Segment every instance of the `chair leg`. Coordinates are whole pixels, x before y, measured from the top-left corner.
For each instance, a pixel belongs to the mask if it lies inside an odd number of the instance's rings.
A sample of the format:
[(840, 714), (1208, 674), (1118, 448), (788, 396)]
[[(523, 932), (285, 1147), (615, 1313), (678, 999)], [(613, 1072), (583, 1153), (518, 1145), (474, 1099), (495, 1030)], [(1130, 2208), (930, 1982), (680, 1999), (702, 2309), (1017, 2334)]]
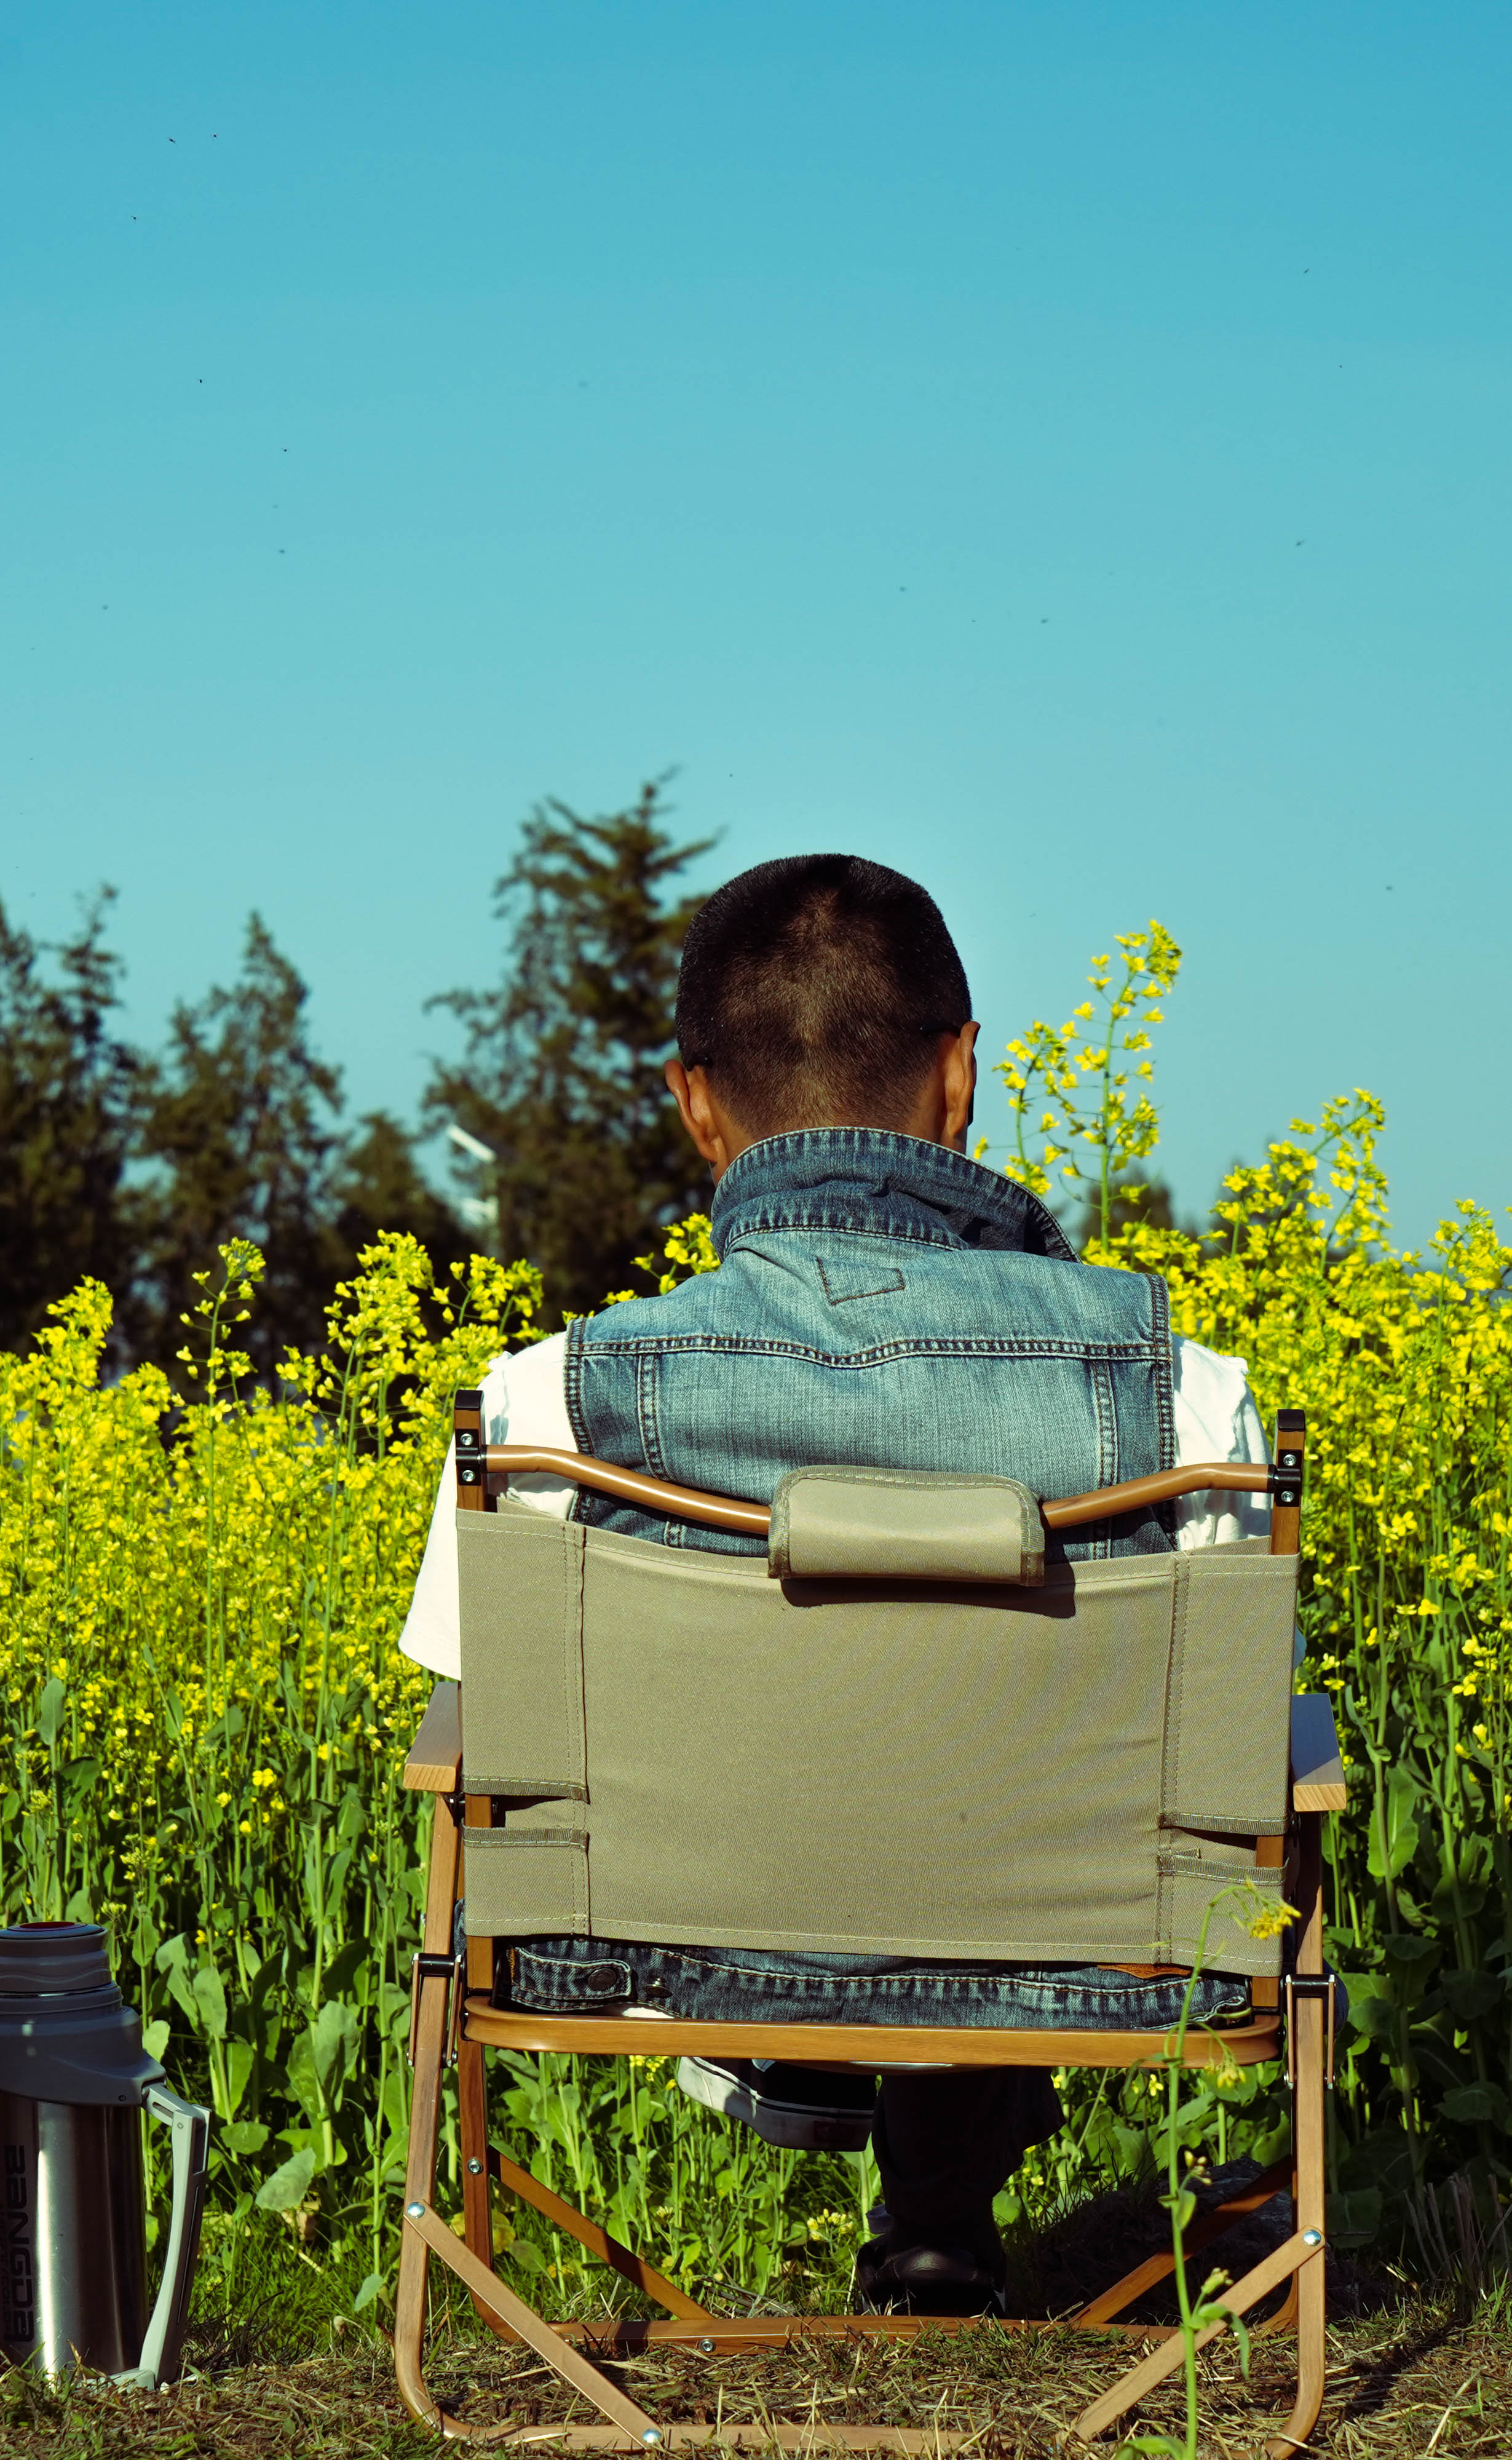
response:
[[(459, 2134), (463, 2185), (464, 2240), (471, 2252), (492, 2269), (493, 2260), (493, 2235), (484, 2050), (480, 2045), (463, 2038), (458, 2045), (457, 2061)], [(483, 2321), (491, 2320), (474, 2297), (474, 2305)]]
[[(497, 2318), (513, 2334), (528, 2343), (562, 2382), (589, 2401), (630, 2446), (657, 2447), (664, 2437), (655, 2421), (472, 2255), (425, 2202), (407, 2201), (404, 2233), (429, 2247), (469, 2288), (481, 2311)], [(444, 2433), (483, 2443), (517, 2440), (519, 2429), (511, 2427), (472, 2428), (453, 2416), (443, 2423)], [(432, 2403), (432, 2422), (442, 2423)]]
[(1298, 2363), (1296, 2402), (1283, 2430), (1267, 2445), (1270, 2460), (1288, 2460), (1310, 2438), (1321, 2409), (1325, 2379), (1326, 2349), (1325, 2152), (1324, 2007), (1317, 1998), (1298, 1998), (1292, 2019), (1296, 2218), (1298, 2233), (1313, 2246), (1311, 2257), (1298, 2271), (1295, 2281)]
[[(1088, 2406), (1075, 2421), (1070, 2433), (1083, 2441), (1089, 2441), (1121, 2416), (1156, 2384), (1184, 2365), (1183, 2334), (1176, 2331), (1120, 2379), (1107, 2394)], [(1307, 2260), (1311, 2252), (1298, 2233), (1294, 2235), (1214, 2301), (1231, 2314), (1241, 2315)], [(1196, 2335), (1196, 2347), (1203, 2348), (1227, 2327), (1222, 2322), (1210, 2324)]]
[[(430, 1976), (419, 1981), (414, 2040), (410, 2134), (405, 2203), (428, 2206), (433, 2192), (450, 1988), (444, 1977)], [(445, 2431), (442, 2416), (425, 2382), (422, 2364), (427, 2312), (428, 2248), (414, 2230), (402, 2227), (393, 2343), (397, 2387), (406, 2408), (420, 2422)], [(440, 1957), (452, 1952), (459, 1847), (457, 1831), (444, 1797), (435, 1797), (423, 1944), (426, 1952)]]

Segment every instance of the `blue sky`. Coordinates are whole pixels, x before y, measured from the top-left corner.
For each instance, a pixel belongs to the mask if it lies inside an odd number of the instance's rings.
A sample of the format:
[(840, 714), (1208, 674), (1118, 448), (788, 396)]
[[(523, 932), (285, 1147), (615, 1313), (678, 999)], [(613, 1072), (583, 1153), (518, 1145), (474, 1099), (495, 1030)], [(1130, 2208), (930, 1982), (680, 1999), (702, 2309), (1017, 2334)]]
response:
[(66, 928), (77, 891), (112, 880), (137, 1033), (231, 970), (254, 903), (311, 983), (316, 1034), (359, 1106), (409, 1111), (450, 1028), (423, 1000), (497, 967), (488, 892), (535, 797), (613, 807), (668, 767), (688, 833), (723, 832), (707, 880), (775, 853), (843, 845), (924, 878), (957, 929), (989, 1043), (1076, 1002), (1089, 954), (1156, 913), (1188, 951), (1161, 1044), (1162, 1162), (1193, 1207), (1230, 1159), (1354, 1083), (1386, 1098), (1398, 1232), (1417, 1241), (1460, 1194), (1512, 1199), (1504, 945), (1508, 921), (1509, 124), (1512, 17), (1504, 7), (1018, 5), (1016, 0), (517, 0), (107, 7), (53, 0), (0, 41), (4, 512), (0, 519), (0, 898), (35, 933)]

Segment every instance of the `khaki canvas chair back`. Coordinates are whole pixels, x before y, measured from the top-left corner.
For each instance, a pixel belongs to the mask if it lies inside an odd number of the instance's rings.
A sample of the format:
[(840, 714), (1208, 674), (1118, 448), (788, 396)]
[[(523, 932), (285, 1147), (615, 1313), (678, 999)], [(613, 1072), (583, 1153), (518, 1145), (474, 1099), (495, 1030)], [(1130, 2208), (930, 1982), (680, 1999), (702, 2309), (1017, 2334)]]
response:
[[(614, 2346), (667, 2336), (723, 2347), (753, 2327), (712, 2316), (489, 2144), (482, 2062), (487, 2046), (644, 2053), (647, 2029), (619, 2013), (545, 2017), (493, 2004), (495, 1950), (541, 1935), (1034, 1963), (1189, 1966), (1210, 1905), (1208, 1966), (1251, 1978), (1252, 2020), (1221, 2038), (1194, 2029), (1187, 2063), (1299, 2051), (1297, 2154), (1241, 2200), (1245, 2210), (1290, 2182), (1298, 2201), (1289, 2246), (1228, 2294), (1235, 2312), (1291, 2280), (1285, 2321), (1301, 2322), (1298, 2399), (1276, 2451), (1309, 2432), (1321, 2388), (1323, 2005), (1316, 1897), (1318, 1811), (1343, 1798), (1330, 1720), (1291, 1694), (1303, 1431), (1294, 1412), (1281, 1422), (1277, 1472), (1216, 1464), (1044, 1505), (1009, 1480), (819, 1469), (784, 1480), (771, 1513), (570, 1455), (485, 1446), (478, 1394), (456, 1408), (463, 1685), (438, 1686), (408, 1774), (439, 1793), (425, 1947), (416, 1963), (415, 2110), (396, 2344), (401, 2388), (415, 2413), (466, 2434), (431, 2402), (419, 2366), (427, 2250), (463, 2273), (486, 2320), (531, 2342), (606, 2418), (566, 2439), (603, 2447), (698, 2438), (696, 2429), (658, 2426), (491, 2272), (490, 2177), (531, 2200), (671, 2312), (671, 2323), (606, 2323)], [(657, 2025), (658, 2051), (996, 2064), (1132, 2066), (1159, 2061), (1166, 2043), (1142, 2034), (668, 2021)], [(1202, 1484), (1271, 1489), (1271, 1542), (1065, 1562), (1055, 1537)], [(512, 1471), (544, 1468), (678, 1516), (691, 1543), (665, 1546), (551, 1518), (502, 1492)], [(466, 2246), (430, 2211), (440, 2068), (448, 2037), (460, 2068)], [(1077, 2424), (1094, 2434), (1181, 2356), (1156, 2334), (1156, 2350)], [(766, 1537), (766, 1559), (697, 1549), (699, 1521)], [(1147, 2265), (1076, 2320), (1104, 2326), (1147, 2285)], [(1303, 1912), (1300, 1940), (1252, 1918), (1285, 1896)], [(915, 2317), (822, 2318), (825, 2328), (912, 2330)], [(457, 1897), (465, 1900), (466, 1951), (452, 1938)]]
[[(1040, 1585), (770, 1578), (765, 1561), (652, 1544), (548, 1518), (526, 1503), (459, 1516), (465, 1789), (505, 1807), (505, 1825), (468, 1834), (467, 1928), (488, 1938), (575, 1934), (693, 1945), (1067, 1963), (1191, 1962), (1206, 1907), (1239, 1874), (1279, 1899), (1280, 1869), (1256, 1869), (1255, 1843), (1286, 1829), (1296, 1559), (1247, 1546), (1051, 1566)], [(1221, 1919), (1209, 1961), (1232, 1971), (1276, 1974), (1280, 1948)]]

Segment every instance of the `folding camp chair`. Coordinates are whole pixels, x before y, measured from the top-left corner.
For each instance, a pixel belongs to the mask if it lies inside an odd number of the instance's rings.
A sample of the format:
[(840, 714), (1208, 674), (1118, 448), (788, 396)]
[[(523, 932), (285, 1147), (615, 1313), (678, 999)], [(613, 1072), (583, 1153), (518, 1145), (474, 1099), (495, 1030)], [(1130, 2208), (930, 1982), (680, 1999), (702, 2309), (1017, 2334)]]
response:
[[(771, 1513), (566, 1453), (487, 1445), (476, 1390), (455, 1409), (463, 1683), (437, 1685), (404, 1775), (436, 1796), (423, 1947), (413, 1966), (412, 2115), (394, 2337), (398, 2387), (410, 2413), (451, 2436), (505, 2442), (546, 2430), (477, 2426), (437, 2405), (422, 2373), (428, 2262), (434, 2254), (463, 2281), (494, 2332), (528, 2343), (605, 2421), (555, 2429), (551, 2440), (594, 2450), (707, 2443), (715, 2428), (654, 2420), (591, 2360), (672, 2341), (710, 2354), (815, 2334), (906, 2336), (961, 2322), (897, 2313), (765, 2319), (715, 2315), (489, 2142), (485, 2051), (701, 2055), (815, 2062), (1149, 2068), (1167, 2055), (1171, 2037), (1151, 2032), (633, 2019), (621, 2012), (532, 2014), (494, 1986), (512, 1940), (545, 1936), (1190, 1970), (1205, 1911), (1216, 1901), (1208, 1962), (1250, 1978), (1248, 2020), (1188, 2034), (1184, 2062), (1193, 2068), (1287, 2058), (1294, 2112), (1292, 2153), (1187, 2230), (1190, 2253), (1290, 2186), (1292, 2234), (1224, 2293), (1233, 2315), (1285, 2287), (1287, 2303), (1263, 2328), (1297, 2331), (1297, 2398), (1271, 2454), (1291, 2453), (1316, 2423), (1324, 2371), (1324, 2090), (1332, 2060), (1332, 2004), (1321, 1953), (1320, 1819), (1346, 1800), (1329, 1702), (1292, 1696), (1292, 1657), (1305, 1433), (1299, 1411), (1278, 1419), (1275, 1469), (1219, 1464), (1170, 1472), (1043, 1505), (1005, 1480), (823, 1469), (784, 1480)], [(547, 2323), (492, 2268), (491, 2192), (497, 2181), (663, 2308), (670, 2319)], [(1107, 1536), (1119, 1516), (1206, 1488), (1270, 1492), (1270, 1541), (1043, 1564), (1044, 1528)], [(689, 1524), (766, 1535), (769, 1559), (636, 1538), (556, 1519), (506, 1495), (510, 1474), (541, 1470)], [(1153, 2344), (1072, 2429), (1094, 2437), (1182, 2362), (1179, 2333), (1116, 2319), (1174, 2268), (1167, 2255), (1144, 2261), (1070, 2320)], [(464, 2238), (432, 2207), (443, 2066), (457, 2066)], [(1299, 1910), (1290, 1933), (1257, 1940), (1224, 1909), (1234, 1889)], [(951, 2436), (877, 2427), (823, 2429), (849, 2448), (950, 2449)], [(719, 2428), (725, 2443), (808, 2445), (812, 2428)]]

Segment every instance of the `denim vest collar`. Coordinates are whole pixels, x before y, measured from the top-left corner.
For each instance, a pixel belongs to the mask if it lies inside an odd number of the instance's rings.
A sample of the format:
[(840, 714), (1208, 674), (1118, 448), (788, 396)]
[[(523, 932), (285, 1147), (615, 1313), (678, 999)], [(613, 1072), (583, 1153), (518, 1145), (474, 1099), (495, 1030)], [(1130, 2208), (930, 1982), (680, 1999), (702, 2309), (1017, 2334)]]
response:
[(713, 1241), (722, 1259), (744, 1239), (779, 1230), (825, 1230), (858, 1233), (952, 1247), (1009, 1251), (1075, 1262), (1075, 1252), (1046, 1206), (1020, 1184), (943, 1145), (893, 1132), (858, 1126), (798, 1131), (759, 1140), (740, 1153), (717, 1185), (711, 1211)]

